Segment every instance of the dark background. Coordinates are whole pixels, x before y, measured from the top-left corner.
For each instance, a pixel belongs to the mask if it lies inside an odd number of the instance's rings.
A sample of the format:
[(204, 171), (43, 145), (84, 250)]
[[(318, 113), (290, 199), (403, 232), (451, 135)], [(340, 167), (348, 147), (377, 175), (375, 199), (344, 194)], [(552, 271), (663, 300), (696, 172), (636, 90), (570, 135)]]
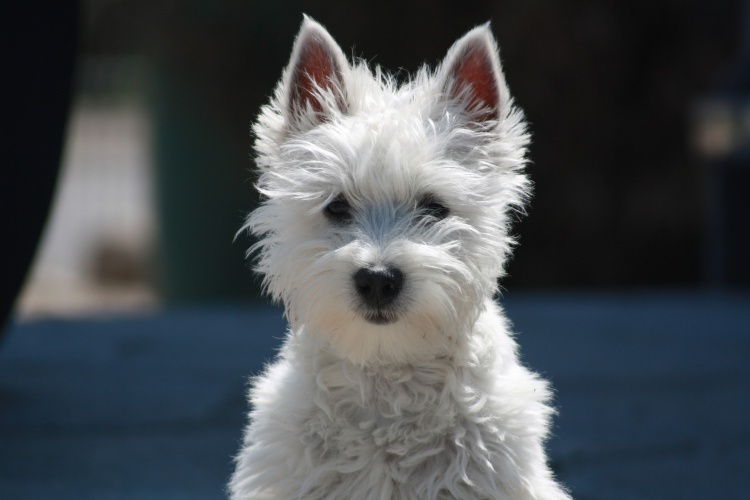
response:
[[(506, 290), (526, 288), (747, 286), (750, 280), (748, 228), (750, 208), (745, 192), (750, 189), (747, 156), (732, 157), (728, 148), (712, 156), (702, 153), (694, 138), (702, 102), (718, 96), (732, 111), (747, 88), (743, 79), (743, 4), (738, 1), (616, 0), (538, 1), (443, 1), (314, 2), (297, 1), (253, 2), (245, 0), (132, 2), (124, 0), (90, 1), (81, 2), (75, 87), (77, 94), (95, 96), (136, 79), (135, 87), (145, 95), (152, 118), (159, 244), (153, 278), (166, 302), (254, 297), (259, 289), (244, 260), (248, 239), (231, 240), (257, 199), (252, 186), (250, 124), (273, 89), (287, 61), (304, 12), (324, 24), (346, 52), (405, 76), (425, 63), (435, 66), (458, 37), (477, 24), (491, 21), (511, 91), (527, 115), (533, 136), (528, 172), (536, 187), (527, 216), (515, 228), (521, 239), (503, 285)], [(140, 60), (137, 78), (102, 61)]]
[[(345, 51), (394, 71), (414, 72), (422, 63), (437, 64), (455, 39), (474, 26), (489, 20), (500, 45), (504, 68), (512, 93), (527, 115), (533, 134), (530, 174), (536, 186), (528, 216), (516, 228), (522, 242), (510, 266), (506, 287), (637, 286), (694, 286), (704, 283), (708, 209), (704, 166), (690, 151), (691, 110), (697, 100), (720, 88), (738, 62), (742, 15), (739, 2), (653, 0), (628, 2), (614, 1), (455, 2), (427, 0), (406, 2), (257, 2), (150, 2), (140, 9), (123, 0), (90, 4), (83, 51), (112, 53), (142, 50), (190, 91), (196, 104), (210, 118), (204, 125), (222, 135), (233, 152), (221, 167), (236, 170), (239, 177), (250, 167), (248, 125), (270, 94), (287, 60), (304, 11), (326, 26)], [(236, 185), (250, 198), (249, 183)]]

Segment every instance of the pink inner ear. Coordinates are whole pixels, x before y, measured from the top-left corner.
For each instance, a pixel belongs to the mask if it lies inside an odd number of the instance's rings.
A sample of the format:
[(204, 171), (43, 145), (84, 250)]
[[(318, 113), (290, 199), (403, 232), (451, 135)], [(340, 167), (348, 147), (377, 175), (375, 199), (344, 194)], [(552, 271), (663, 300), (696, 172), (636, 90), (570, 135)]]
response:
[(467, 99), (466, 108), (477, 122), (481, 122), (498, 119), (499, 95), (494, 68), (492, 62), (491, 56), (487, 51), (486, 45), (479, 40), (466, 46), (463, 53), (457, 58), (453, 68), (453, 74), (454, 82), (451, 91), (451, 96), (455, 99)]
[[(291, 111), (305, 109), (308, 101), (313, 110), (321, 116), (323, 112), (323, 104), (317, 95), (318, 89), (334, 90), (337, 85), (341, 90), (341, 73), (336, 61), (325, 41), (313, 35), (300, 47), (299, 59), (291, 77)], [(339, 94), (337, 98), (338, 107), (343, 108), (343, 97)]]

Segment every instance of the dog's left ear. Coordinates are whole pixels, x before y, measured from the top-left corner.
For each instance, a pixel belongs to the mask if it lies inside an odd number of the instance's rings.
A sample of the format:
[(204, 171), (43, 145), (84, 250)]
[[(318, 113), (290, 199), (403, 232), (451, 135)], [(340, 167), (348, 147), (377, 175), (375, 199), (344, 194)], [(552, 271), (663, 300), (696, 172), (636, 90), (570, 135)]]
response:
[(489, 27), (488, 23), (470, 31), (455, 43), (449, 51), (441, 67), (442, 87), (443, 94), (466, 115), (470, 123), (482, 126), (492, 126), (502, 119), (505, 107), (509, 103), (510, 95), (502, 73), (497, 45)]
[(341, 49), (324, 27), (306, 15), (299, 33), (296, 39), (290, 62), (286, 70), (283, 89), (285, 100), (283, 111), (285, 115), (288, 127), (294, 130), (303, 130), (311, 128), (329, 119), (331, 114), (337, 111), (342, 112), (346, 111), (346, 94), (344, 73), (348, 68), (348, 64)]

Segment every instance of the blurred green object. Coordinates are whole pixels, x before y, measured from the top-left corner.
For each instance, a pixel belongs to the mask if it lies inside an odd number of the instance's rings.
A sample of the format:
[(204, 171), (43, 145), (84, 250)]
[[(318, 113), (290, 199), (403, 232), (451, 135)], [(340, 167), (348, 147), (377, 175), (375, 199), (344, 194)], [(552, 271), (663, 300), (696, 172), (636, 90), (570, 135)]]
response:
[(182, 3), (161, 2), (128, 4), (122, 8), (131, 14), (142, 31), (140, 51), (149, 59), (149, 106), (152, 114), (156, 204), (158, 221), (157, 283), (164, 303), (252, 300), (260, 297), (260, 279), (250, 268), (244, 254), (253, 241), (244, 234), (235, 237), (246, 216), (257, 204), (258, 197), (254, 187), (251, 124), (275, 83), (301, 16), (291, 15), (280, 5), (268, 3), (190, 0)]
[[(217, 122), (202, 101), (200, 88), (196, 89), (192, 80), (178, 78), (162, 68), (157, 68), (153, 84), (151, 104), (154, 127), (154, 151), (157, 205), (160, 233), (158, 264), (158, 283), (163, 300), (168, 303), (258, 298), (259, 292), (258, 281), (244, 261), (249, 242), (246, 237), (234, 238), (246, 215), (257, 199), (250, 178), (250, 160), (246, 151), (239, 151), (235, 141), (223, 133), (224, 124)], [(245, 137), (248, 150), (250, 138)]]

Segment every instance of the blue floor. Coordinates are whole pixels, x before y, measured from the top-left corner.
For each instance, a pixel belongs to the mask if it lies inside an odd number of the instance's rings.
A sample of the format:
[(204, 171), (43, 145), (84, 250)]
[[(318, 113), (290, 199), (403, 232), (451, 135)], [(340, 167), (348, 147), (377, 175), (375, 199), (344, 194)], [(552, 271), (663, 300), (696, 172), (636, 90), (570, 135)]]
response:
[[(238, 447), (246, 409), (244, 394), (247, 378), (271, 358), (285, 327), (278, 310), (269, 307), (247, 308), (231, 305), (166, 311), (145, 317), (38, 321), (13, 325), (0, 348), (0, 499), (201, 499), (224, 498), (223, 486), (232, 468), (231, 457)], [(510, 294), (502, 300), (518, 334), (525, 362), (554, 382), (559, 413), (549, 448), (555, 470), (578, 499), (750, 499), (750, 294), (589, 292), (581, 293)]]

